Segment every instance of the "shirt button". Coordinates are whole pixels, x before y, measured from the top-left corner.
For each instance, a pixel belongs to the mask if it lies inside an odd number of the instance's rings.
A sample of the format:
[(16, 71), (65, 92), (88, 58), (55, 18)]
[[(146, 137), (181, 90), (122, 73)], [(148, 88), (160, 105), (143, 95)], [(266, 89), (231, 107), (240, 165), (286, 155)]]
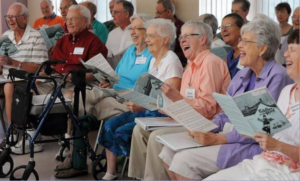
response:
[(72, 55), (72, 53), (69, 54)]
[(64, 68), (61, 69), (64, 70)]
[(66, 63), (68, 62), (67, 60)]

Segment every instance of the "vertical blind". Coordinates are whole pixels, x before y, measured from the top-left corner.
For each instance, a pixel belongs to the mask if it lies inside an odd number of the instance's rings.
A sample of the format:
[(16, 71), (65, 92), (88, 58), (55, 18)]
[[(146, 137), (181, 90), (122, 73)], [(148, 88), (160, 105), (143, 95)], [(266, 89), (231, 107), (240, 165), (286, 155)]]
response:
[[(247, 19), (252, 20), (256, 13), (262, 13), (268, 16), (276, 22), (277, 22), (275, 11), (275, 7), (278, 3), (283, 2), (287, 2), (290, 4), (292, 11), (298, 6), (299, 6), (299, 0), (248, 0), (251, 4), (250, 10)], [(231, 13), (231, 8), (232, 0), (199, 0), (199, 15), (207, 13), (214, 14), (218, 20), (220, 26), (223, 17), (228, 14)], [(291, 25), (291, 19), (290, 17), (289, 22)]]
[[(111, 15), (109, 11), (109, 4), (110, 0), (88, 0), (88, 1), (92, 2), (97, 5), (97, 10), (96, 19), (101, 22), (104, 22), (108, 20), (112, 19)], [(55, 12), (56, 14), (61, 15), (59, 9), (61, 0), (52, 0), (54, 6)], [(126, 0), (132, 2), (134, 7), (135, 7), (135, 0)], [(87, 0), (75, 0), (78, 2), (76, 3), (80, 3)]]

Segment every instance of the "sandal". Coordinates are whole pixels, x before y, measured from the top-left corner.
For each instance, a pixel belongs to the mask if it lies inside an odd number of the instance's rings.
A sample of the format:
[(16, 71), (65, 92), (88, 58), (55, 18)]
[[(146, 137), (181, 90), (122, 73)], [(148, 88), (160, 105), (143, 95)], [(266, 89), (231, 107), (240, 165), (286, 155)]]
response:
[(74, 177), (79, 176), (87, 175), (88, 173), (87, 169), (78, 170), (73, 168), (71, 168), (69, 169), (57, 172), (55, 175), (56, 178), (70, 178)]
[(72, 168), (72, 164), (70, 162), (67, 162), (63, 163), (59, 165), (57, 165), (54, 171), (60, 171), (67, 170)]

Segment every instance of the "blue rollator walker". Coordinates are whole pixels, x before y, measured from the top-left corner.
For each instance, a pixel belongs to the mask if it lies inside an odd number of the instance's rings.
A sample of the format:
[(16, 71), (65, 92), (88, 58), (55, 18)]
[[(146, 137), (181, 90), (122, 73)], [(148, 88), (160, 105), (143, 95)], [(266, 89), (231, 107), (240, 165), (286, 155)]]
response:
[[(26, 85), (14, 84), (15, 89), (13, 99), (19, 101), (13, 101), (12, 108), (15, 112), (12, 116), (11, 124), (8, 127), (6, 131), (6, 137), (7, 143), (4, 149), (0, 154), (0, 178), (4, 178), (10, 175), (10, 180), (28, 180), (30, 176), (34, 176), (36, 180), (39, 180), (39, 176), (36, 170), (34, 169), (36, 164), (34, 160), (34, 144), (39, 143), (57, 142), (60, 141), (62, 142), (61, 156), (63, 151), (69, 144), (69, 140), (74, 140), (74, 149), (77, 149), (73, 155), (77, 153), (85, 156), (85, 162), (87, 153), (89, 153), (89, 157), (93, 162), (92, 174), (95, 179), (99, 181), (98, 174), (105, 171), (105, 169), (100, 162), (105, 158), (100, 155), (97, 156), (90, 144), (87, 138), (89, 121), (96, 119), (91, 115), (86, 115), (80, 118), (78, 116), (79, 93), (81, 92), (84, 105), (85, 103), (85, 91), (86, 87), (85, 78), (85, 74), (91, 72), (89, 69), (73, 70), (65, 74), (59, 84), (54, 80), (58, 77), (51, 76), (47, 77), (38, 76), (43, 68), (45, 69), (45, 73), (50, 74), (54, 71), (50, 66), (53, 65), (65, 63), (65, 61), (47, 61), (42, 63), (35, 74), (29, 73), (23, 70), (9, 69), (9, 75), (13, 82), (17, 78), (23, 79), (27, 81)], [(25, 136), (29, 140), (30, 156), (28, 164), (19, 166), (14, 169), (14, 163), (12, 157), (10, 156), (11, 152), (9, 137), (14, 131), (23, 135), (23, 154), (25, 147)], [(39, 95), (34, 81), (43, 79), (53, 83), (53, 91), (50, 97), (43, 106), (33, 106), (32, 104), (33, 90), (37, 96)], [(70, 105), (66, 101), (62, 93), (62, 89), (66, 87), (68, 74), (72, 74), (72, 82), (75, 86), (74, 90), (75, 94), (74, 111), (71, 110)], [(48, 126), (45, 126), (48, 122), (55, 121), (55, 116), (65, 119), (63, 121), (59, 120), (62, 128), (57, 130), (57, 126), (53, 129), (49, 129)], [(66, 132), (68, 115), (71, 120), (73, 127), (73, 137), (68, 139), (63, 136)], [(47, 136), (54, 135), (59, 135), (60, 139), (42, 140), (37, 140), (38, 134), (40, 133)], [(30, 127), (35, 127), (36, 131), (32, 138), (25, 130)], [(84, 148), (78, 148), (75, 144), (77, 140), (84, 144)], [(16, 172), (20, 173), (20, 170), (25, 170), (21, 176), (15, 176)], [(56, 104), (55, 102), (57, 98), (62, 102), (60, 104)]]

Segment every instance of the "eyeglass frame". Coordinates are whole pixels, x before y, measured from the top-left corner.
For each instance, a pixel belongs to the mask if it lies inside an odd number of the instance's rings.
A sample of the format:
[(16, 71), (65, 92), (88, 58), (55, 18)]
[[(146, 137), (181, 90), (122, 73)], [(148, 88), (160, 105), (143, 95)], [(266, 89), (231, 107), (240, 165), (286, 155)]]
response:
[(121, 13), (125, 13), (127, 11), (125, 10), (121, 11), (112, 11), (111, 13), (112, 15), (116, 14), (116, 15)]
[(14, 16), (4, 15), (5, 20), (11, 20), (13, 17), (15, 21), (18, 17), (21, 17), (27, 14), (20, 14), (22, 15)]
[(190, 34), (186, 34), (182, 36), (181, 34), (178, 38), (179, 43), (182, 39), (190, 39), (191, 36), (201, 36), (205, 34), (191, 33)]
[(58, 10), (60, 11), (65, 10), (66, 10), (71, 6), (65, 5), (67, 6), (61, 7), (60, 6)]
[(237, 25), (228, 23), (228, 24), (223, 25), (225, 26), (221, 25), (220, 27), (217, 28), (220, 30), (230, 28), (234, 26), (238, 26)]
[(257, 43), (255, 44), (259, 43), (257, 42), (246, 40), (241, 39), (243, 38), (239, 38), (238, 40), (239, 44), (241, 41), (242, 45), (246, 45), (248, 43)]
[(145, 30), (147, 29), (143, 27), (139, 27), (135, 28), (129, 27), (130, 32), (131, 31), (141, 30)]
[(152, 40), (153, 39), (157, 37), (162, 37), (160, 35), (156, 34), (145, 34), (144, 37), (145, 41), (147, 38)]
[(297, 15), (294, 15), (290, 18), (292, 19), (296, 19), (296, 18), (300, 19), (300, 15), (296, 16)]
[(65, 21), (67, 24), (69, 20), (71, 23), (75, 23), (76, 22), (80, 19), (83, 18), (87, 18), (85, 17), (72, 17), (70, 18), (66, 18)]
[(155, 13), (156, 15), (160, 15), (166, 12), (168, 9), (165, 9), (165, 10), (161, 12), (157, 11)]

